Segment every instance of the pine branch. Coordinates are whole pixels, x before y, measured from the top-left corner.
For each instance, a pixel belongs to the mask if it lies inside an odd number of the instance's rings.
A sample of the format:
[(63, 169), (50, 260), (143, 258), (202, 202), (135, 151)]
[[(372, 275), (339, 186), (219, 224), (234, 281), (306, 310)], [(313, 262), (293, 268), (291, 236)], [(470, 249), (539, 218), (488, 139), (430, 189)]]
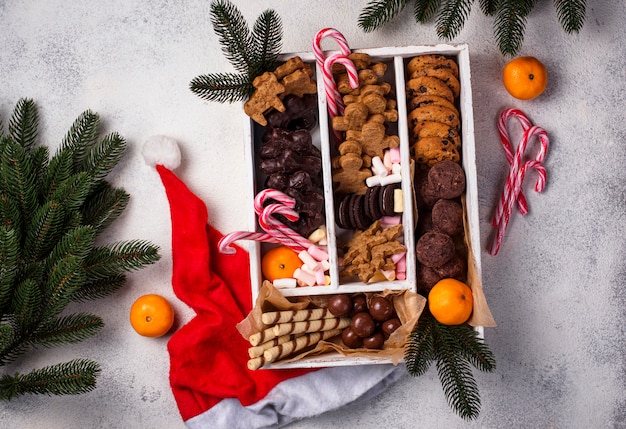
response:
[(519, 50), (523, 42), (527, 17), (535, 4), (536, 0), (501, 0), (495, 19), (495, 36), (498, 47), (500, 51), (503, 55), (515, 55)]
[(16, 143), (23, 147), (27, 151), (34, 147), (36, 143), (38, 124), (39, 120), (37, 110), (33, 100), (24, 98), (19, 100), (15, 107), (11, 118), (9, 122), (9, 133)]
[(193, 79), (190, 84), (190, 90), (197, 95), (206, 100), (220, 102), (234, 102), (246, 100), (251, 95), (254, 90), (251, 81), (246, 74), (222, 73), (212, 73), (198, 76)]
[(283, 32), (281, 19), (275, 11), (271, 10), (266, 10), (256, 20), (253, 28), (251, 37), (252, 51), (252, 71), (248, 73), (251, 77), (260, 75), (267, 70), (272, 70), (276, 68), (276, 60), (282, 49), (282, 40)]
[(124, 189), (113, 187), (103, 180), (89, 196), (81, 209), (83, 224), (92, 226), (94, 230), (98, 233), (104, 230), (121, 215), (127, 206), (130, 196)]
[(439, 37), (449, 40), (457, 36), (462, 29), (471, 11), (473, 0), (449, 0), (444, 2), (438, 14), (437, 21), (437, 33)]
[(90, 280), (107, 278), (121, 271), (130, 271), (141, 268), (142, 266), (156, 262), (159, 258), (158, 253), (158, 248), (145, 241), (139, 240), (114, 243), (107, 246), (94, 248), (85, 261), (85, 270)]
[(73, 157), (73, 151), (69, 149), (58, 152), (52, 157), (48, 163), (48, 167), (42, 178), (41, 186), (42, 190), (42, 199), (47, 200), (49, 196), (53, 194), (61, 183), (63, 183), (72, 175), (74, 162)]
[(41, 310), (40, 321), (45, 322), (57, 316), (72, 300), (74, 293), (79, 289), (81, 284), (85, 281), (86, 275), (83, 269), (83, 261), (79, 256), (70, 255), (58, 261), (54, 266), (44, 286), (44, 297)]
[(92, 188), (93, 186), (93, 179), (87, 172), (81, 172), (73, 175), (68, 178), (58, 186), (54, 192), (49, 197), (50, 201), (58, 202), (62, 204), (66, 209), (71, 211), (80, 209)]
[(586, 0), (554, 0), (554, 4), (556, 9), (558, 20), (561, 25), (566, 32), (569, 33), (579, 32), (583, 25), (585, 20), (586, 6)]
[[(36, 177), (30, 157), (24, 148), (12, 139), (6, 139), (3, 152), (0, 155), (0, 171), (2, 171), (0, 185), (4, 192), (16, 201), (22, 214), (28, 214), (33, 213), (37, 205), (37, 196)], [(28, 226), (27, 222), (23, 226)]]
[(87, 148), (85, 157), (78, 171), (85, 171), (89, 173), (94, 182), (104, 179), (110, 172), (120, 161), (126, 149), (126, 141), (117, 133), (111, 133)]
[(458, 343), (458, 353), (476, 368), (484, 372), (491, 372), (495, 370), (496, 364), (494, 355), (481, 338), (479, 338), (477, 331), (467, 324), (453, 326), (447, 326), (440, 328), (446, 330), (450, 337)]
[(122, 288), (126, 281), (126, 276), (122, 274), (117, 274), (106, 278), (90, 279), (86, 280), (74, 294), (73, 301), (78, 302), (82, 302), (102, 298), (110, 295)]
[(479, 0), (479, 5), (481, 10), (484, 14), (488, 16), (492, 16), (496, 13), (500, 0)]
[(42, 325), (30, 336), (28, 340), (30, 344), (48, 347), (80, 342), (98, 333), (104, 325), (103, 319), (95, 315), (83, 313), (77, 313), (54, 319)]
[(18, 373), (13, 376), (3, 375), (0, 379), (0, 399), (9, 400), (17, 396), (30, 393), (53, 395), (81, 394), (93, 390), (96, 386), (96, 379), (101, 371), (100, 367), (96, 362), (85, 359), (76, 359), (65, 363), (49, 366), (36, 370), (24, 375)]
[(0, 196), (0, 227), (5, 227), (13, 230), (19, 243), (21, 238), (22, 220), (21, 212), (19, 206), (14, 198), (7, 193), (1, 191)]
[(0, 224), (0, 321), (2, 315), (6, 312), (8, 304), (11, 302), (15, 281), (17, 277), (19, 269), (18, 265), (20, 254), (19, 241), (15, 229)]
[(414, 15), (416, 22), (421, 23), (425, 23), (429, 21), (436, 16), (439, 10), (440, 6), (440, 0), (415, 0), (414, 7)]
[(407, 371), (413, 376), (421, 376), (427, 371), (435, 357), (435, 345), (433, 332), (434, 328), (435, 320), (429, 312), (427, 308), (425, 308), (415, 327), (411, 333), (405, 351), (405, 359)]
[(42, 258), (49, 252), (60, 237), (62, 233), (62, 228), (64, 224), (66, 211), (62, 204), (55, 202), (47, 202), (36, 210), (32, 215), (32, 220), (26, 231), (26, 239), (24, 244), (23, 253), (24, 260), (28, 262), (34, 262)]
[(86, 258), (92, 250), (96, 236), (93, 228), (87, 225), (82, 225), (70, 229), (65, 232), (55, 245), (46, 258), (45, 263), (46, 272), (53, 272), (58, 263), (64, 259), (71, 256), (75, 256), (82, 260)]
[[(95, 144), (97, 140), (99, 123), (100, 123), (99, 115), (87, 109), (74, 121), (68, 132), (63, 140), (55, 157), (60, 155), (67, 156), (71, 159), (71, 164), (73, 168), (79, 169), (86, 155), (87, 148)], [(61, 163), (65, 166), (65, 162)]]
[(39, 310), (42, 300), (42, 296), (37, 282), (32, 279), (26, 279), (18, 284), (14, 291), (13, 298), (11, 305), (13, 314), (14, 314), (19, 334), (23, 336), (27, 336), (39, 322)]
[(375, 0), (369, 2), (362, 10), (358, 18), (358, 26), (366, 32), (371, 32), (381, 27), (385, 24), (389, 22), (401, 12), (408, 4), (410, 0)]
[(249, 28), (241, 12), (231, 3), (227, 0), (216, 0), (211, 5), (211, 22), (215, 32), (219, 37), (219, 42), (222, 46), (222, 52), (236, 70), (246, 75), (253, 68), (252, 60), (249, 54), (251, 41)]

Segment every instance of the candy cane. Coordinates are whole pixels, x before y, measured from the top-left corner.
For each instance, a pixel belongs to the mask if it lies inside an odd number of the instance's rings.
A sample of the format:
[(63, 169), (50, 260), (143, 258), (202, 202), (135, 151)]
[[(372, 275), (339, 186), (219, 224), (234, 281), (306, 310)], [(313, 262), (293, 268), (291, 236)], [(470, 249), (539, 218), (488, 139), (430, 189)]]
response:
[(352, 52), (345, 38), (342, 33), (337, 30), (333, 28), (324, 28), (316, 33), (313, 42), (312, 46), (315, 58), (319, 68), (323, 70), (323, 66), (325, 58), (324, 53), (321, 47), (321, 43), (322, 39), (329, 37), (333, 38), (338, 44), (343, 55), (347, 56)]
[[(512, 158), (510, 172), (505, 185), (505, 191), (506, 197), (504, 202), (502, 199), (497, 207), (492, 223), (496, 228), (505, 212), (505, 206), (509, 198), (511, 198), (512, 181), (514, 181), (518, 170), (522, 161), (523, 155), (531, 139), (537, 135), (540, 143), (540, 147), (535, 158), (535, 161), (542, 162), (546, 156), (549, 144), (549, 139), (545, 130), (537, 126), (532, 126), (525, 130), (518, 146), (515, 154)], [(520, 198), (522, 198), (521, 192), (516, 198), (520, 210), (523, 215), (527, 213), (528, 209), (527, 203), (525, 199), (523, 201), (523, 209), (520, 205)]]
[(295, 211), (281, 204), (271, 204), (264, 208), (259, 217), (259, 223), (263, 229), (273, 236), (283, 244), (291, 248), (297, 252), (308, 249), (311, 244), (307, 239), (299, 235), (293, 230), (273, 216), (275, 214), (281, 214), (290, 221), (295, 223), (299, 218), (299, 214)]
[(227, 234), (218, 241), (218, 248), (219, 252), (225, 254), (234, 254), (237, 250), (230, 244), (240, 240), (252, 240), (273, 243), (282, 243), (276, 237), (270, 234), (258, 232), (237, 231), (232, 233)]
[[(497, 230), (490, 249), (490, 254), (495, 255), (498, 253), (513, 209), (513, 206), (517, 200), (521, 191), (524, 178), (528, 170), (532, 168), (537, 171), (538, 177), (535, 186), (535, 192), (542, 192), (545, 186), (547, 175), (546, 171), (541, 161), (533, 160), (524, 163), (520, 169), (516, 173), (512, 181), (512, 185), (511, 189), (505, 188), (502, 194), (501, 201), (504, 206), (504, 213), (500, 221), (497, 226)], [(507, 197), (507, 191), (511, 194)]]
[[(329, 114), (331, 119), (339, 115), (343, 115), (344, 111), (344, 107), (341, 95), (338, 90), (333, 76), (332, 69), (333, 64), (338, 63), (344, 65), (348, 75), (349, 83), (352, 88), (357, 88), (359, 85), (358, 73), (354, 64), (348, 57), (342, 54), (334, 54), (327, 58), (323, 65), (323, 78), (327, 101)], [(333, 129), (333, 134), (336, 142), (340, 142), (343, 140), (341, 132)]]
[(295, 208), (296, 200), (292, 197), (279, 190), (271, 188), (267, 188), (257, 193), (254, 199), (254, 209), (258, 216), (263, 210), (265, 203), (268, 199), (271, 199), (290, 208)]

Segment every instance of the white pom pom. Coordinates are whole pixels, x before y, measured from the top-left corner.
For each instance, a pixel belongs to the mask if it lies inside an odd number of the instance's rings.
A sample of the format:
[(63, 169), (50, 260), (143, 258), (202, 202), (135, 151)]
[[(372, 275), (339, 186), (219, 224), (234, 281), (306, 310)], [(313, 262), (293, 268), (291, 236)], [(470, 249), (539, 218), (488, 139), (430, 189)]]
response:
[(142, 149), (142, 154), (147, 165), (154, 167), (157, 165), (162, 165), (171, 170), (177, 169), (181, 162), (181, 154), (179, 146), (176, 140), (170, 137), (162, 135), (156, 135), (148, 138), (145, 142)]

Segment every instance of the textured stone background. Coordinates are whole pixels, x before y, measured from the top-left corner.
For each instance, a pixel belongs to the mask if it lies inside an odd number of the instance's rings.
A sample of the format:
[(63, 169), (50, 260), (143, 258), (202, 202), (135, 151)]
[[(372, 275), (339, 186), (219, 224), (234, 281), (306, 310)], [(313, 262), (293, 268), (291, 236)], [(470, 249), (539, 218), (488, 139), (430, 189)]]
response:
[[(487, 428), (626, 428), (625, 362), (626, 232), (626, 132), (624, 127), (626, 66), (626, 7), (621, 0), (589, 1), (586, 24), (579, 35), (566, 35), (557, 24), (552, 2), (540, 2), (529, 18), (522, 54), (535, 55), (547, 65), (551, 77), (546, 92), (537, 100), (524, 102), (511, 99), (500, 83), (500, 72), (506, 61), (497, 51), (492, 34), (493, 20), (482, 15), (476, 5), (463, 32), (453, 41), (470, 44), (477, 152), (482, 248), (487, 248), (491, 235), (490, 221), (507, 169), (494, 124), (503, 108), (518, 107), (551, 134), (551, 147), (547, 158), (548, 186), (542, 195), (528, 190), (531, 211), (525, 218), (514, 216), (499, 256), (482, 255), (484, 288), (498, 327), (486, 330), (486, 338), (499, 364), (494, 374), (477, 373), (483, 406), (478, 421), (466, 423), (449, 410), (434, 369), (418, 379), (407, 376), (375, 399), (290, 425), (294, 428), (466, 427)], [(0, 428), (183, 428), (168, 383), (167, 337), (154, 340), (137, 336), (127, 322), (128, 307), (139, 294), (156, 291), (173, 299), (181, 325), (193, 314), (174, 298), (168, 281), (170, 270), (168, 207), (156, 174), (144, 164), (138, 149), (147, 137), (161, 132), (181, 141), (185, 157), (178, 173), (208, 205), (212, 222), (225, 233), (247, 226), (239, 195), (246, 186), (243, 164), (242, 106), (206, 103), (188, 91), (188, 81), (201, 73), (231, 71), (209, 23), (209, 0), (167, 1), (110, 0), (106, 2), (28, 1), (0, 1), (0, 113), (5, 123), (19, 97), (34, 97), (41, 111), (41, 136), (48, 146), (58, 144), (75, 118), (88, 108), (101, 114), (104, 132), (118, 131), (128, 140), (128, 154), (110, 178), (133, 195), (129, 208), (104, 239), (146, 238), (161, 246), (163, 258), (158, 264), (132, 275), (126, 288), (115, 296), (88, 304), (85, 309), (104, 316), (106, 327), (97, 337), (79, 344), (26, 357), (9, 371), (26, 370), (79, 356), (96, 359), (104, 366), (98, 389), (88, 395), (58, 398), (30, 396), (0, 404)], [(277, 0), (261, 2), (236, 2), (250, 23), (266, 8), (274, 8), (284, 20), (284, 52), (308, 51), (313, 34), (330, 25), (343, 32), (353, 48), (378, 47), (437, 43), (434, 25), (418, 26), (408, 11), (382, 30), (365, 34), (355, 24), (365, 1)]]

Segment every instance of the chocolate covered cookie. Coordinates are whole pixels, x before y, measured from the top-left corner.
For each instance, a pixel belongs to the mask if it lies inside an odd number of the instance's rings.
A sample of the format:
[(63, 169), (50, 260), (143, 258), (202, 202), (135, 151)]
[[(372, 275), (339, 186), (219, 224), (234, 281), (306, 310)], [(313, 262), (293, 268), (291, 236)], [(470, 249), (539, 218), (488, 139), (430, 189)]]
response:
[(428, 174), (428, 182), (432, 192), (440, 198), (453, 199), (461, 196), (465, 189), (466, 183), (465, 174), (462, 167), (458, 163), (451, 161), (441, 161), (432, 166)]
[(463, 231), (463, 210), (462, 205), (457, 202), (452, 200), (440, 199), (434, 204), (431, 215), (433, 228), (438, 231), (442, 232), (451, 236), (460, 235)]

